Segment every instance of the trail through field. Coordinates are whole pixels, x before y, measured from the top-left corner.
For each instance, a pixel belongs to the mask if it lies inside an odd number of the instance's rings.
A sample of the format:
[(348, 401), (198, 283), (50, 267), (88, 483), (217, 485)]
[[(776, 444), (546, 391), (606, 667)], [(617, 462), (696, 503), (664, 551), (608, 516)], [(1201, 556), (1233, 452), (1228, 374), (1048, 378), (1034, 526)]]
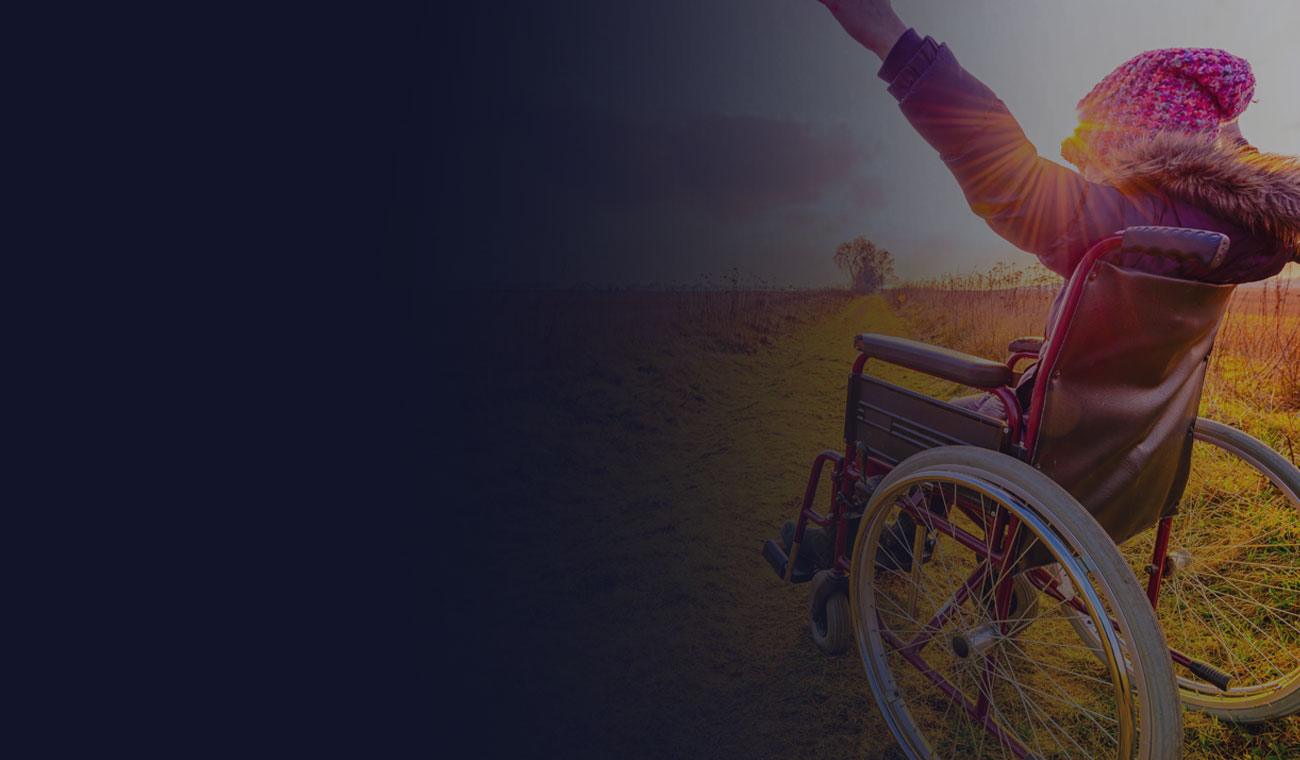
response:
[(878, 297), (857, 300), (760, 352), (716, 354), (678, 347), (619, 368), (605, 367), (585, 383), (556, 385), (541, 392), (549, 409), (537, 423), (564, 430), (573, 450), (532, 451), (529, 464), (539, 506), (509, 528), (530, 548), (509, 560), (506, 608), (516, 612), (503, 626), (501, 677), (519, 687), (509, 698), (537, 718), (538, 749), (583, 747), (591, 757), (880, 757), (893, 744), (873, 702), (855, 654), (832, 658), (819, 653), (808, 638), (807, 587), (783, 585), (761, 557), (760, 546), (793, 514), (815, 453), (841, 441), (845, 382), (853, 359), (852, 336), (867, 330), (905, 335), (905, 326)]
[[(822, 655), (809, 639), (806, 586), (786, 586), (760, 555), (761, 544), (793, 516), (815, 454), (841, 445), (846, 378), (853, 360), (852, 335), (867, 331), (908, 336), (910, 327), (879, 297), (864, 297), (805, 321), (751, 351), (719, 351), (686, 339), (577, 368), (510, 375), (508, 389), (484, 387), (477, 401), (487, 410), (504, 391), (518, 401), (499, 419), (487, 412), (469, 451), (489, 451), (504, 438), (519, 446), (519, 461), (481, 477), (484, 515), (506, 514), (499, 543), (508, 548), (483, 584), (461, 588), (459, 604), (479, 610), (466, 623), (483, 658), (479, 697), (501, 716), (501, 735), (484, 737), (485, 747), (523, 749), (526, 756), (703, 758), (900, 757), (870, 693), (856, 650), (835, 658)], [(959, 387), (879, 365), (872, 371), (941, 397)], [(1220, 756), (1207, 735), (1190, 756)], [(449, 537), (473, 547), (480, 536), (472, 533)], [(829, 489), (822, 483), (820, 510)]]

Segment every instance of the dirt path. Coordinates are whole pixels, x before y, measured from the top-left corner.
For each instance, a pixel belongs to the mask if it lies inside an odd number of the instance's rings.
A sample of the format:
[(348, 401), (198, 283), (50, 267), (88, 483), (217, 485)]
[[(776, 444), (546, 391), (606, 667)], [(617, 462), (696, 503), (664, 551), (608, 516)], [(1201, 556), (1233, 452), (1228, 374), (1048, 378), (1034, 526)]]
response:
[[(827, 315), (804, 322), (745, 354), (684, 338), (653, 349), (636, 347), (622, 358), (591, 356), (586, 368), (507, 373), (477, 389), (482, 423), (461, 451), (489, 452), (505, 441), (522, 454), (502, 470), (472, 471), (482, 520), (453, 532), (451, 539), (476, 548), (487, 529), (499, 530), (505, 553), (480, 582), (474, 574), (447, 598), (446, 608), (468, 612), (455, 618), (467, 657), (478, 663), (463, 700), (480, 708), (492, 728), (479, 741), (483, 756), (639, 758), (822, 757), (893, 758), (895, 745), (874, 704), (855, 652), (832, 658), (818, 653), (808, 636), (806, 587), (781, 584), (759, 554), (761, 543), (792, 517), (816, 452), (840, 446), (845, 381), (854, 356), (850, 338), (864, 330), (906, 335), (909, 327), (878, 297), (857, 299)], [(872, 371), (937, 396), (957, 391), (957, 387), (877, 364)], [(1190, 756), (1218, 756), (1224, 728), (1189, 733)], [(466, 567), (482, 566), (482, 556), (464, 558)]]
[[(866, 330), (904, 334), (905, 327), (880, 298), (863, 298), (752, 354), (717, 354), (681, 345), (621, 366), (603, 366), (578, 381), (557, 377), (532, 390), (532, 418), (515, 421), (527, 429), (549, 431), (548, 444), (530, 452), (522, 479), (498, 483), (497, 499), (525, 499), (531, 506), (507, 527), (506, 544), (519, 547), (507, 561), (505, 589), (491, 605), (503, 614), (486, 625), (501, 691), (490, 698), (527, 719), (532, 749), (606, 757), (876, 757), (893, 743), (875, 708), (856, 657), (827, 658), (814, 649), (807, 632), (806, 587), (783, 586), (760, 556), (759, 548), (793, 512), (815, 453), (840, 442), (846, 376), (854, 357), (850, 338)], [(528, 494), (511, 491), (526, 482)]]

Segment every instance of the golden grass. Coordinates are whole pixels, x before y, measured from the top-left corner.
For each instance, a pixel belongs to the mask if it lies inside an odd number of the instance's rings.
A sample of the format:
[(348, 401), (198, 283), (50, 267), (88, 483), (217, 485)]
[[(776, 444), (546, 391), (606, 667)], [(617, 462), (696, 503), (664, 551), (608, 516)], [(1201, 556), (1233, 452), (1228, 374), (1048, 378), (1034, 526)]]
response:
[[(514, 730), (528, 736), (530, 748), (578, 757), (897, 757), (888, 729), (879, 717), (856, 654), (833, 658), (819, 654), (807, 636), (806, 587), (784, 586), (760, 558), (759, 547), (794, 511), (815, 452), (841, 444), (845, 376), (854, 357), (850, 338), (865, 330), (912, 336), (999, 358), (1009, 337), (1038, 332), (1052, 293), (1023, 278), (1010, 292), (966, 293), (912, 288), (890, 297), (855, 298), (841, 291), (704, 290), (679, 293), (480, 293), (456, 309), (475, 330), (449, 371), (486, 366), (504, 368), (453, 402), (467, 405), (480, 423), (456, 448), (469, 452), (510, 451), (512, 460), (503, 471), (490, 468), (495, 456), (466, 457), (465, 465), (482, 485), (476, 506), (486, 515), (509, 514), (495, 529), (506, 557), (488, 585), (464, 589), (473, 624), (494, 656), (486, 666)], [(1189, 718), (1187, 749), (1190, 757), (1294, 757), (1300, 738), (1294, 721), (1257, 732)], [(1258, 400), (1238, 369), (1224, 364), (1215, 403), (1240, 417)], [(951, 394), (957, 387), (888, 368), (885, 375), (937, 395)], [(1269, 429), (1284, 430), (1283, 412), (1274, 410)], [(923, 307), (934, 298), (945, 299), (944, 310)]]
[[(1218, 338), (1206, 384), (1202, 414), (1245, 430), (1300, 463), (1300, 447), (1300, 280), (1276, 280), (1263, 286), (1237, 288)], [(918, 338), (988, 358), (1004, 358), (1008, 342), (1017, 336), (1042, 335), (1046, 314), (1061, 280), (1037, 266), (1020, 268), (1002, 265), (987, 273), (925, 281), (889, 292), (890, 304), (909, 321)]]
[(854, 296), (843, 289), (784, 290), (702, 289), (671, 291), (501, 291), (484, 293), (474, 312), (483, 314), (475, 328), (485, 335), (510, 337), (487, 347), (492, 355), (483, 357), (496, 366), (505, 360), (531, 367), (559, 367), (571, 362), (587, 363), (660, 350), (676, 343), (724, 353), (751, 353), (771, 345), (775, 338), (848, 302)]
[(688, 308), (719, 317), (731, 314), (727, 293), (693, 294), (518, 294), (481, 297), (462, 313), (468, 324), (485, 320), (501, 329), (473, 346), (515, 357), (514, 370), (472, 387), (464, 399), (480, 422), (464, 447), (470, 451), (510, 450), (512, 463), (501, 472), (467, 462), (482, 488), (475, 508), (510, 515), (497, 529), (506, 558), (488, 586), (472, 588), (474, 617), (510, 705), (511, 730), (530, 736), (530, 746), (578, 757), (890, 757), (891, 737), (876, 711), (857, 658), (821, 656), (807, 636), (806, 586), (785, 586), (760, 557), (761, 545), (792, 513), (815, 453), (841, 439), (845, 378), (853, 360), (852, 335), (867, 330), (907, 332), (881, 299), (857, 299), (842, 292), (789, 294), (778, 299), (768, 330), (683, 316), (660, 299), (685, 298)]
[[(1171, 581), (1161, 609), (1172, 645), (1213, 659), (1237, 674), (1270, 670), (1270, 659), (1300, 658), (1300, 632), (1283, 623), (1300, 610), (1300, 562), (1293, 548), (1300, 539), (1300, 522), (1289, 504), (1238, 461), (1199, 443), (1195, 446), (1193, 471), (1174, 533), (1190, 545), (1201, 545), (1200, 562), (1215, 565), (1219, 576), (1207, 584), (1193, 577)], [(1246, 431), (1297, 463), (1300, 452), (1300, 283), (1283, 280), (1236, 291), (1220, 331), (1207, 380), (1201, 414)], [(1040, 334), (1057, 285), (1039, 286), (1033, 272), (1017, 276), (1014, 269), (1004, 267), (991, 273), (915, 284), (890, 293), (892, 303), (927, 341), (992, 358), (1004, 357), (1008, 340), (1017, 336)], [(1188, 753), (1190, 757), (1300, 757), (1300, 719), (1293, 716), (1253, 737), (1195, 713), (1187, 713)], [(1122, 547), (1140, 576), (1149, 556), (1153, 531), (1146, 532)], [(1267, 584), (1276, 614), (1244, 602), (1240, 589), (1261, 589)], [(1276, 546), (1224, 554), (1218, 547), (1238, 545), (1265, 533)]]

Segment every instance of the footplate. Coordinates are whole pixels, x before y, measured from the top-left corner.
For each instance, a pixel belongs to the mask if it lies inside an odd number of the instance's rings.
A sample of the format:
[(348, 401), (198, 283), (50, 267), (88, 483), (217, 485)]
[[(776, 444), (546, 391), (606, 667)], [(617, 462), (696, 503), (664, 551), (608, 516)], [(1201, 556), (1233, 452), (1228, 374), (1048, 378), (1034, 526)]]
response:
[[(789, 558), (779, 542), (775, 540), (770, 539), (765, 542), (762, 552), (769, 564), (781, 579), (785, 580)], [(789, 578), (790, 582), (797, 584), (810, 581), (816, 572), (816, 568), (812, 559), (805, 556), (797, 556), (794, 566)]]

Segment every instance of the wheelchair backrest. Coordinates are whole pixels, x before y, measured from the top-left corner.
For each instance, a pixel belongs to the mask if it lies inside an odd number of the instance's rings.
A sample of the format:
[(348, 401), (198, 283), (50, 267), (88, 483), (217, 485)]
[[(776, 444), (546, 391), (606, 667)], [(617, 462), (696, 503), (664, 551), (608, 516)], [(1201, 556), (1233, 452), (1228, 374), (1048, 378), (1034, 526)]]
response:
[(1034, 464), (1072, 493), (1118, 543), (1142, 531), (1176, 508), (1188, 475), (1192, 437), (1210, 352), (1234, 286), (1195, 281), (1221, 263), (1228, 239), (1219, 233), (1162, 228), (1132, 228), (1110, 246), (1085, 259), (1072, 275), (1043, 353), (1030, 412)]

